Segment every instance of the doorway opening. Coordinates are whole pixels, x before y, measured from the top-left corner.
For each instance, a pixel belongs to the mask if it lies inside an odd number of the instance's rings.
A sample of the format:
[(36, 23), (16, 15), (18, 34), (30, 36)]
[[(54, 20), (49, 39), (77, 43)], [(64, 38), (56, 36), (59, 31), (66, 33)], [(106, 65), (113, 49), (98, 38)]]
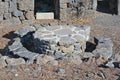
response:
[(98, 0), (97, 3), (97, 11), (110, 14), (117, 14), (118, 13), (117, 9), (118, 1), (116, 0)]
[[(35, 6), (34, 9), (35, 11), (34, 12), (35, 16), (37, 13), (45, 13), (46, 14), (53, 13), (54, 17), (54, 19), (59, 19), (59, 13), (60, 15), (59, 11), (60, 13), (59, 8), (59, 0), (35, 0), (34, 5)], [(51, 16), (50, 14), (49, 16)]]

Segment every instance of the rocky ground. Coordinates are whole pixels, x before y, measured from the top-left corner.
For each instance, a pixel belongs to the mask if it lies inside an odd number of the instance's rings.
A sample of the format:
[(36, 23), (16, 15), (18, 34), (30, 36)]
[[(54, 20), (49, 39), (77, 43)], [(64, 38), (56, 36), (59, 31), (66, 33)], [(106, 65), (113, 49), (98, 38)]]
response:
[[(103, 61), (102, 60), (101, 58), (97, 59), (95, 58), (91, 58), (93, 59), (85, 60), (81, 64), (77, 63), (78, 64), (68, 62), (65, 60), (59, 60), (57, 64), (57, 62), (52, 63), (48, 63), (44, 65), (32, 64), (21, 65), (17, 66), (9, 65), (6, 67), (1, 69), (0, 72), (0, 80), (120, 80), (120, 68), (118, 67), (114, 68), (112, 67), (98, 66), (98, 63)], [(95, 14), (92, 18), (94, 19), (89, 22), (87, 19), (87, 24), (91, 25), (91, 36), (90, 40), (91, 44), (93, 42), (93, 38), (97, 36), (104, 36), (110, 38), (113, 42), (114, 45), (113, 54), (120, 54), (120, 33), (120, 25), (119, 27), (120, 21), (120, 16), (113, 16), (109, 14), (99, 13), (100, 12), (95, 12)], [(1, 54), (4, 53), (4, 48), (10, 40), (14, 38), (15, 36), (14, 34), (13, 36), (13, 31), (15, 31), (17, 29), (22, 27), (22, 25), (17, 26), (5, 27), (4, 28), (1, 24), (0, 29), (0, 50)], [(56, 21), (47, 21), (47, 22), (55, 24), (55, 23), (57, 24), (60, 22)], [(78, 19), (76, 23), (81, 23)], [(45, 23), (43, 22), (45, 21), (41, 22), (41, 20), (40, 23)], [(39, 21), (36, 21), (38, 24), (39, 22)], [(80, 20), (81, 22), (81, 19)], [(86, 22), (86, 19), (85, 20)], [(120, 62), (120, 59), (119, 60)]]

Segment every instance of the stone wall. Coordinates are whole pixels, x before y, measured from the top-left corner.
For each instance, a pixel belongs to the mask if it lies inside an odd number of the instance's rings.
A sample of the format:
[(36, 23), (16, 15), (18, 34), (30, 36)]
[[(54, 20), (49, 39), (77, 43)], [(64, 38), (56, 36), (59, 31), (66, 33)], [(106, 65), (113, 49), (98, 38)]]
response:
[(34, 16), (34, 0), (0, 0), (0, 24), (3, 24), (7, 26), (8, 25), (10, 25), (15, 24), (13, 25), (19, 24), (22, 22), (20, 21), (35, 19)]
[(91, 1), (89, 0), (60, 0), (60, 19), (62, 20), (74, 17), (84, 16), (87, 10), (90, 9), (91, 9)]

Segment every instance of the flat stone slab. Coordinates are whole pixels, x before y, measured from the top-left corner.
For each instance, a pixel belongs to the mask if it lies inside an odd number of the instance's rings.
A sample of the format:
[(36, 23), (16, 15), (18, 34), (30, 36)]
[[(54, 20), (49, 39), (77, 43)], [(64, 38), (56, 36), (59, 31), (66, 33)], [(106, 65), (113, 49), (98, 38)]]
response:
[(52, 12), (45, 12), (47, 13), (40, 12), (42, 13), (39, 12), (37, 13), (36, 14), (36, 19), (54, 19), (54, 13)]

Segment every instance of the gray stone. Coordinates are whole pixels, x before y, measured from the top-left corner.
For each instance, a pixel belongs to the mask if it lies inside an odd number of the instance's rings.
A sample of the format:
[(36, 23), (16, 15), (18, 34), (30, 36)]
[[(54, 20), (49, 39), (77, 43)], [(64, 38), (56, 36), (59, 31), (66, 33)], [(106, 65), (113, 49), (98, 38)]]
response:
[(70, 37), (61, 37), (59, 41), (59, 45), (70, 45), (75, 43), (75, 40)]
[(54, 26), (56, 25), (52, 26), (46, 26), (45, 28), (48, 30), (54, 30), (61, 29), (61, 26), (58, 25)]
[(10, 2), (12, 0), (3, 0), (6, 2)]
[(8, 46), (9, 50), (10, 51), (14, 51), (18, 49), (23, 47), (23, 46), (20, 39), (19, 38), (15, 38), (17, 39), (13, 39), (15, 40), (12, 45)]
[(97, 0), (93, 0), (92, 3), (93, 1), (92, 6), (93, 4), (93, 10), (96, 10), (97, 8)]
[(30, 20), (34, 20), (35, 19), (34, 15), (34, 11), (28, 11), (25, 15), (26, 19)]
[(76, 41), (77, 42), (85, 42), (86, 40), (84, 35), (74, 35), (73, 37)]
[(65, 69), (61, 68), (59, 68), (59, 70), (58, 68), (56, 72), (59, 73), (65, 73)]
[(9, 65), (7, 67), (8, 70), (13, 71), (18, 71), (19, 69), (17, 66)]
[(50, 61), (47, 63), (53, 66), (58, 66), (58, 61), (56, 60), (51, 60), (53, 61)]
[(4, 19), (10, 19), (11, 17), (11, 13), (4, 13)]
[(8, 65), (7, 64), (5, 61), (7, 57), (1, 57), (0, 60), (0, 68), (3, 68)]
[(41, 71), (42, 69), (42, 67), (40, 66), (38, 66), (36, 67), (35, 68), (36, 71)]
[(28, 1), (30, 0), (17, 0), (18, 5), (18, 9), (27, 11), (31, 11), (32, 10), (33, 12), (34, 8), (34, 0)]
[(110, 58), (111, 56), (112, 58), (113, 49), (112, 51), (113, 45), (113, 43), (109, 38), (99, 37), (97, 38), (96, 39), (96, 44), (98, 44), (96, 48), (93, 52), (94, 55), (101, 55), (106, 59)]
[(59, 36), (62, 35), (70, 35), (75, 33), (73, 32), (69, 29), (60, 29), (62, 30), (57, 30), (56, 29), (55, 34)]
[(73, 45), (68, 47), (67, 48), (62, 46), (60, 49), (63, 53), (73, 53), (74, 51), (74, 46)]
[(95, 75), (96, 74), (92, 72), (88, 72), (86, 76), (90, 78), (93, 78)]
[(24, 71), (30, 71), (30, 68), (27, 66), (25, 66), (24, 69)]
[(0, 15), (0, 21), (3, 21), (3, 15)]
[(13, 59), (15, 58), (10, 58), (6, 59), (7, 64), (10, 65), (18, 65), (25, 64), (25, 60), (21, 58)]
[(79, 44), (75, 44), (74, 46), (74, 50), (78, 51), (81, 50), (81, 45)]
[(15, 51), (13, 51), (13, 54), (17, 55), (21, 57), (23, 57), (27, 59), (28, 59), (28, 63), (33, 63), (34, 59), (38, 56), (38, 54), (33, 52), (28, 51), (26, 48), (22, 47), (23, 48), (18, 49)]
[(105, 73), (101, 70), (99, 70), (98, 75), (98, 76), (103, 78), (104, 80), (106, 78)]
[(54, 56), (55, 56), (55, 59), (62, 59), (65, 55), (65, 53), (60, 52), (56, 52)]
[(89, 52), (85, 52), (80, 55), (84, 58), (91, 58), (95, 56), (95, 55)]
[(120, 55), (119, 54), (115, 54), (114, 59), (115, 61), (120, 62)]
[(41, 55), (37, 57), (36, 58), (36, 63), (39, 64), (46, 64), (48, 62), (55, 60), (55, 58), (51, 56), (45, 55)]
[(16, 11), (13, 12), (13, 16), (18, 17), (23, 16), (23, 12), (21, 11), (16, 10)]
[(13, 26), (21, 24), (21, 20), (20, 22), (19, 18), (13, 18), (15, 17), (5, 20), (2, 21), (1, 24), (8, 27), (9, 26)]
[(41, 29), (39, 30), (44, 30), (46, 28), (44, 27), (39, 24), (34, 24), (33, 27), (35, 27), (36, 30)]
[(108, 62), (105, 64), (105, 66), (110, 68), (114, 68), (114, 65), (112, 61)]
[(80, 54), (68, 54), (63, 58), (66, 60), (71, 63), (78, 65), (82, 63), (81, 57)]
[(9, 5), (9, 12), (12, 12), (17, 11), (17, 5), (11, 1), (9, 3), (10, 7)]
[(29, 25), (26, 25), (20, 29), (19, 29), (14, 32), (22, 37), (26, 35), (27, 33), (35, 31), (35, 28), (34, 27)]
[(0, 14), (4, 14), (4, 12), (8, 12), (8, 3), (6, 2), (0, 2)]

